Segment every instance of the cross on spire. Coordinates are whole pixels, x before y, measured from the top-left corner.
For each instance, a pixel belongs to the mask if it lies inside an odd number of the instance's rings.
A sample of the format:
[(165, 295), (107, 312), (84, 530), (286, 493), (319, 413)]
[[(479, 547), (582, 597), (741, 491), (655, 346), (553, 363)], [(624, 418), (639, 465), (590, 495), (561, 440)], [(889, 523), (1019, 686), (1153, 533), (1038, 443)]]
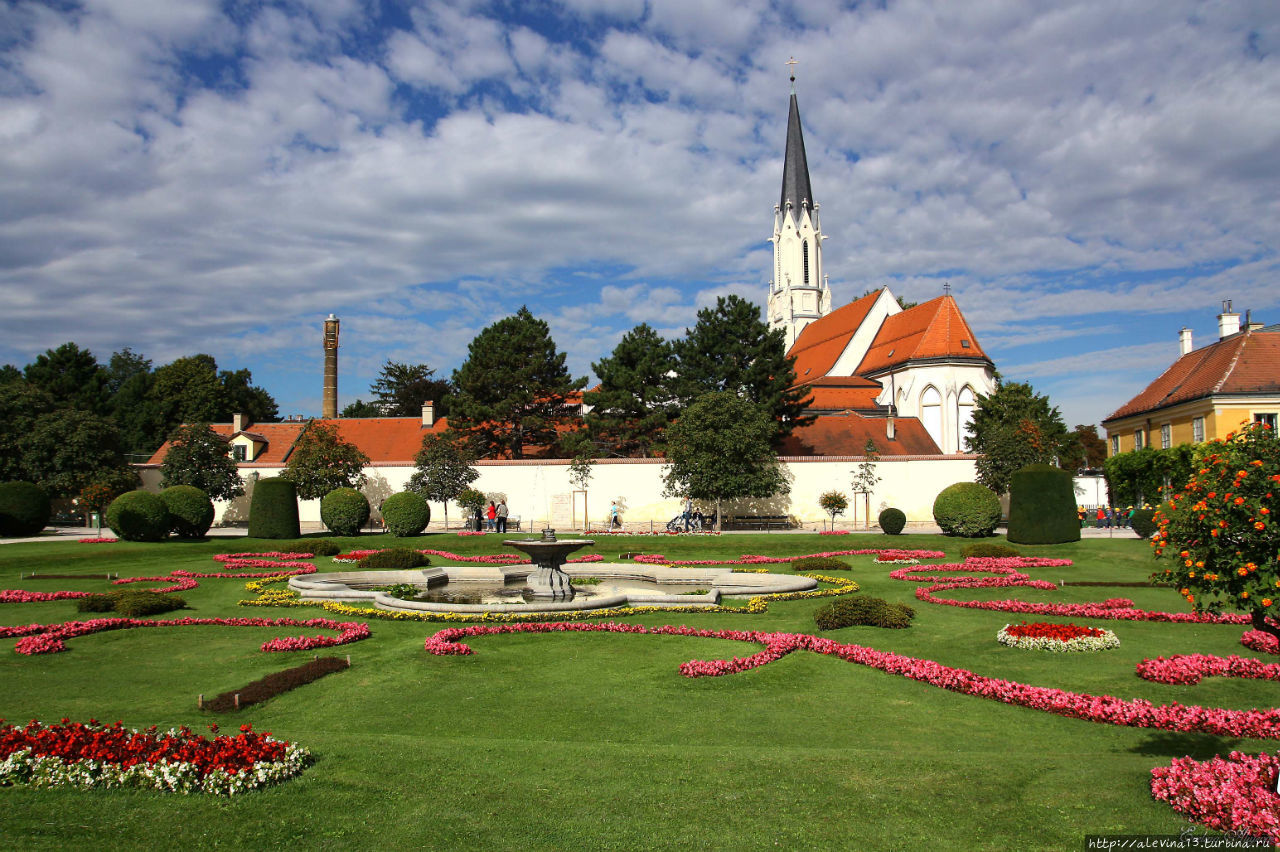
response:
[(951, 291), (951, 285), (947, 282), (943, 284), (944, 295), (950, 295)]
[(791, 93), (795, 95), (795, 81), (796, 79), (794, 66), (798, 64), (798, 61), (793, 58), (795, 57), (790, 57), (788, 61), (785, 64), (789, 66), (791, 87)]

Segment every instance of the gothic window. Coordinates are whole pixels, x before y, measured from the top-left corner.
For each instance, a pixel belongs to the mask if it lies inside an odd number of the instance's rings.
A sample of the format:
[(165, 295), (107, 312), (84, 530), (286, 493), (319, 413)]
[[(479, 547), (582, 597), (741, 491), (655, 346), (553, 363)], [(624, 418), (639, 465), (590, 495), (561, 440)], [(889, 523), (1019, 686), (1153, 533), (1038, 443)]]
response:
[(921, 395), (921, 422), (940, 449), (943, 445), (942, 436), (942, 415), (941, 396), (938, 390), (932, 386), (928, 386)]
[(810, 283), (809, 266), (809, 252), (807, 239), (802, 243), (803, 255), (803, 282), (806, 286)]
[(976, 402), (974, 391), (966, 385), (957, 398), (957, 452), (964, 452), (964, 440), (967, 433), (969, 424), (972, 418)]

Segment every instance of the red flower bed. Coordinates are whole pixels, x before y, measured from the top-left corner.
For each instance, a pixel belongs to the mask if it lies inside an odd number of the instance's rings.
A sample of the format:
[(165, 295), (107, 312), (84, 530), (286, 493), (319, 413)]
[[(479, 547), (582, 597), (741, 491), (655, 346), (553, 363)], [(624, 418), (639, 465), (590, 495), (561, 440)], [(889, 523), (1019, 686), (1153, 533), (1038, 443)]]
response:
[(1074, 639), (1084, 637), (1104, 637), (1104, 632), (1098, 629), (1070, 624), (1065, 625), (1041, 622), (1029, 623), (1024, 621), (1020, 624), (1007, 626), (1004, 631), (1012, 636), (1022, 638), (1039, 638), (1065, 642)]
[(1215, 757), (1204, 763), (1188, 757), (1174, 759), (1169, 767), (1157, 767), (1152, 770), (1151, 791), (1154, 798), (1165, 802), (1187, 817), (1212, 829), (1267, 838), (1272, 844), (1280, 845), (1280, 799), (1273, 788), (1280, 768), (1280, 757), (1267, 753), (1248, 755), (1233, 751), (1226, 758)]
[(261, 645), (261, 651), (282, 651), (303, 650), (340, 645), (361, 640), (371, 635), (367, 624), (359, 622), (340, 622), (321, 618), (307, 620), (251, 618), (189, 618), (154, 620), (122, 618), (104, 618), (47, 625), (35, 624), (0, 628), (0, 638), (22, 637), (14, 647), (19, 654), (32, 655), (66, 651), (65, 640), (110, 630), (141, 628), (183, 626), (212, 626), (257, 627), (295, 626), (313, 627), (339, 631), (338, 637), (318, 636), (281, 638), (269, 640)]
[(1211, 655), (1193, 654), (1142, 660), (1136, 668), (1138, 676), (1147, 680), (1162, 683), (1192, 685), (1200, 682), (1203, 677), (1228, 677), (1250, 679), (1280, 680), (1280, 664), (1269, 663), (1253, 658), (1243, 658), (1238, 656), (1220, 657)]
[(857, 549), (853, 550), (831, 551), (792, 557), (774, 557), (746, 554), (735, 560), (669, 560), (661, 554), (639, 554), (634, 557), (634, 561), (645, 564), (678, 565), (688, 566), (707, 565), (736, 565), (785, 564), (801, 559), (858, 555), (874, 555), (887, 559), (928, 558), (940, 558), (946, 555), (942, 551), (883, 549)]

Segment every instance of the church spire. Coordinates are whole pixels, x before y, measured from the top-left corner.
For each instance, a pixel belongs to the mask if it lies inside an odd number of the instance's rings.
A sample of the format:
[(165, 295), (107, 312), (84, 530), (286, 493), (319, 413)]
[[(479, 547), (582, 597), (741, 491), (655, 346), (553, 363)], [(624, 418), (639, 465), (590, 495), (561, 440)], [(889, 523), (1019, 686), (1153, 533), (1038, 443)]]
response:
[[(784, 170), (780, 204), (781, 211), (785, 214), (789, 202), (798, 219), (803, 206), (812, 207), (814, 202), (807, 163), (797, 99), (794, 88), (790, 96), (790, 102), (784, 164)], [(794, 85), (794, 72), (791, 79)]]

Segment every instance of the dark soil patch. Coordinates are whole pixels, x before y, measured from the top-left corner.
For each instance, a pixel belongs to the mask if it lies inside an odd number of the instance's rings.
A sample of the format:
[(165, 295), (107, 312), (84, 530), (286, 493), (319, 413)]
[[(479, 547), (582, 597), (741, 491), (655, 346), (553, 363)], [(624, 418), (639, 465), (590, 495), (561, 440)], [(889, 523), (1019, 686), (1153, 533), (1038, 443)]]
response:
[(241, 708), (264, 701), (316, 680), (327, 674), (348, 668), (349, 664), (345, 659), (337, 657), (323, 657), (301, 665), (268, 675), (241, 688), (223, 693), (204, 703), (204, 710), (220, 713), (236, 711), (236, 695), (239, 694), (239, 707)]
[(1153, 584), (1146, 582), (1081, 582), (1071, 581), (1061, 583), (1058, 585), (1067, 586), (1100, 587), (1141, 588), (1157, 588)]

